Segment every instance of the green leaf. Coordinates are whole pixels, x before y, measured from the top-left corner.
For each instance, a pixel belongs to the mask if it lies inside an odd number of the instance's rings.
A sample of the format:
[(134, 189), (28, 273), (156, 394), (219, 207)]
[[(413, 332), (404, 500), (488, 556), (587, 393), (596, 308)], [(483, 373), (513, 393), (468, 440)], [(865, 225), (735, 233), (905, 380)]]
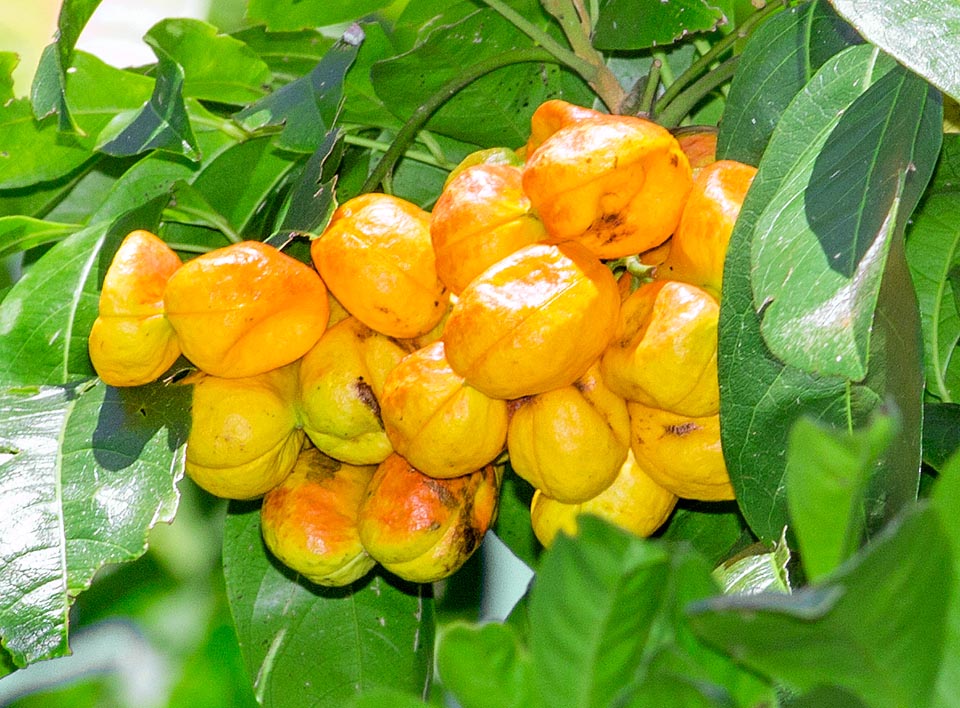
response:
[(2, 455), (0, 459), (0, 528), (6, 541), (0, 551), (0, 590), (4, 599), (0, 608), (0, 635), (18, 666), (67, 653), (68, 610), (76, 595), (89, 586), (96, 572), (105, 565), (134, 559), (146, 550), (146, 532), (158, 522), (172, 520), (179, 497), (175, 484), (182, 471), (182, 451), (188, 427), (188, 399), (183, 388), (156, 385), (120, 390), (91, 382), (69, 387), (7, 387), (0, 394)]
[(603, 0), (600, 5), (592, 39), (595, 47), (602, 50), (633, 50), (668, 45), (693, 33), (713, 31), (728, 21), (720, 9), (701, 0), (682, 0), (666, 3), (656, 0)]
[(940, 472), (951, 458), (960, 448), (960, 404), (954, 403), (926, 403), (923, 408), (923, 461)]
[(292, 185), (278, 216), (279, 225), (274, 229), (269, 240), (282, 242), (300, 234), (319, 235), (327, 225), (337, 205), (335, 190), (337, 175), (343, 151), (341, 136), (338, 131), (331, 131), (315, 153), (310, 157), (298, 179)]
[(183, 88), (184, 76), (182, 67), (159, 51), (155, 86), (151, 98), (139, 111), (132, 115), (119, 114), (100, 134), (98, 150), (109, 155), (118, 156), (136, 155), (154, 149), (160, 149), (186, 156), (189, 160), (198, 161), (200, 156), (183, 98)]
[[(452, 18), (440, 17), (427, 38), (410, 51), (375, 64), (372, 73), (373, 86), (384, 105), (404, 122), (432, 97), (440, 93), (453, 81), (460, 79), (488, 60), (498, 66), (449, 97), (425, 125), (429, 130), (482, 147), (517, 146), (525, 143), (529, 134), (529, 119), (536, 107), (546, 99), (560, 96), (566, 86), (563, 77), (568, 73), (552, 63), (543, 64), (543, 52), (534, 50), (530, 39), (494, 10), (477, 9), (462, 17), (455, 11)], [(507, 65), (497, 64), (497, 58), (512, 52), (527, 50), (532, 61)], [(594, 97), (582, 83), (580, 92), (574, 90), (564, 96), (567, 100), (589, 106)], [(550, 25), (551, 20), (539, 11), (533, 22), (544, 28)]]
[(836, 10), (850, 21), (863, 36), (935, 86), (955, 98), (960, 98), (960, 71), (955, 60), (956, 38), (960, 33), (960, 7), (954, 3), (929, 0), (892, 0), (880, 3), (864, 3), (853, 0), (832, 0)]
[(530, 655), (511, 626), (497, 623), (478, 625), (456, 623), (444, 630), (439, 643), (437, 657), (438, 674), (444, 687), (450, 691), (462, 708), (529, 708), (536, 704), (532, 692), (535, 680), (534, 669)]
[(725, 594), (750, 594), (764, 591), (790, 593), (791, 587), (788, 570), (790, 559), (790, 551), (786, 539), (786, 528), (784, 533), (771, 550), (760, 543), (714, 569), (712, 576)]
[(949, 586), (945, 580), (941, 593), (950, 598), (944, 623), (946, 635), (942, 662), (935, 682), (934, 697), (930, 704), (934, 708), (955, 708), (960, 705), (960, 697), (956, 690), (960, 677), (960, 523), (956, 510), (960, 505), (960, 455), (954, 454), (944, 465), (931, 497), (931, 504), (938, 515), (945, 534), (945, 543), (952, 557), (949, 576)]
[(18, 55), (14, 52), (0, 51), (0, 105), (15, 99), (13, 74), (14, 69), (18, 66), (20, 60)]
[(207, 163), (191, 180), (192, 190), (180, 190), (185, 193), (191, 191), (207, 205), (211, 218), (207, 223), (218, 224), (221, 218), (234, 234), (246, 234), (255, 216), (278, 190), (302, 156), (278, 149), (274, 136), (263, 136), (232, 145)]
[(242, 237), (237, 233), (223, 215), (219, 213), (213, 208), (200, 191), (187, 182), (180, 180), (173, 185), (170, 205), (164, 210), (163, 217), (165, 221), (202, 226), (219, 231), (225, 235), (229, 241), (235, 243), (241, 241)]
[[(870, 485), (868, 508), (870, 532), (916, 495), (920, 432), (920, 391), (914, 373), (920, 365), (916, 337), (918, 318), (899, 239), (894, 240), (881, 285), (873, 335), (870, 339), (870, 370), (862, 385), (853, 385), (844, 379), (785, 365), (765, 346), (750, 280), (761, 277), (754, 271), (747, 251), (756, 250), (756, 223), (788, 179), (794, 161), (778, 146), (782, 142), (800, 149), (815, 140), (820, 126), (815, 116), (823, 116), (820, 101), (810, 101), (809, 111), (791, 110), (776, 130), (738, 218), (725, 265), (720, 320), (721, 437), (728, 469), (743, 513), (753, 531), (764, 541), (773, 542), (787, 522), (783, 457), (769, 452), (786, 449), (788, 429), (802, 415), (808, 415), (830, 426), (855, 428), (865, 423), (872, 411), (891, 395), (900, 411), (903, 428)], [(831, 66), (865, 56), (871, 50), (867, 46), (850, 48), (824, 65), (803, 94), (814, 97), (830, 84)], [(915, 184), (909, 185), (911, 199), (930, 171), (929, 157), (915, 162)], [(825, 334), (811, 331), (807, 336), (827, 338)], [(777, 291), (786, 299), (796, 291)], [(794, 107), (809, 99), (799, 96)], [(938, 131), (927, 140), (937, 140)], [(860, 92), (852, 86), (853, 97)]]
[(94, 375), (87, 351), (87, 337), (97, 313), (100, 283), (114, 251), (104, 246), (109, 242), (115, 250), (121, 238), (135, 228), (155, 229), (160, 205), (147, 203), (111, 223), (101, 223), (85, 228), (53, 246), (11, 289), (0, 304), (0, 381), (29, 385), (47, 384), (54, 385), (88, 378)]
[(809, 418), (801, 418), (792, 426), (787, 451), (786, 475), (788, 508), (798, 542), (801, 560), (808, 579), (815, 581), (828, 574), (856, 552), (866, 527), (864, 498), (869, 478), (881, 456), (893, 440), (898, 423), (894, 415), (877, 415), (868, 427), (850, 432), (824, 426)]
[(666, 541), (688, 543), (712, 565), (716, 565), (750, 545), (756, 540), (751, 533), (735, 502), (703, 502), (681, 499), (670, 517), (657, 533), (658, 537)]
[(408, 693), (388, 688), (376, 688), (363, 692), (347, 702), (346, 708), (383, 708), (387, 706), (391, 708), (425, 708), (430, 705), (439, 708), (443, 708), (443, 703), (436, 701), (427, 703)]
[(31, 93), (33, 112), (38, 120), (55, 113), (58, 117), (59, 131), (71, 133), (83, 133), (82, 128), (75, 123), (71, 115), (67, 100), (66, 79), (67, 71), (71, 66), (75, 46), (83, 28), (99, 5), (101, 0), (63, 0), (58, 19), (57, 40), (43, 51), (33, 82)]
[(530, 640), (530, 652), (535, 665), (533, 690), (541, 697), (550, 697), (541, 705), (557, 708), (572, 706), (609, 705), (640, 661), (658, 606), (657, 601), (668, 576), (668, 556), (661, 546), (645, 543), (625, 533), (614, 533), (590, 519), (581, 519), (580, 531), (574, 539), (561, 534), (541, 563), (530, 600), (530, 622), (534, 630)]
[(530, 505), (534, 491), (531, 485), (514, 473), (508, 462), (505, 469), (501, 487), (498, 514), (493, 531), (518, 559), (531, 568), (537, 568), (541, 547), (533, 532), (530, 519)]
[(265, 63), (273, 75), (274, 83), (281, 85), (288, 83), (310, 72), (334, 44), (335, 40), (322, 34), (314, 28), (306, 29), (296, 32), (270, 32), (261, 24), (235, 31), (232, 36), (246, 45)]
[(960, 342), (960, 314), (949, 278), (950, 269), (960, 266), (960, 227), (955, 218), (960, 205), (960, 192), (942, 191), (931, 194), (918, 209), (909, 228), (906, 244), (906, 252), (921, 311), (925, 357), (926, 386), (929, 392), (945, 403), (956, 401), (960, 393), (960, 356), (955, 356)]
[(327, 26), (355, 20), (391, 4), (391, 0), (342, 0), (336, 3), (331, 3), (326, 0), (250, 0), (247, 11), (248, 19), (265, 24), (270, 31), (294, 31), (303, 29)]
[[(761, 332), (771, 352), (786, 363), (813, 372), (861, 381), (866, 374), (870, 331), (888, 248), (918, 200), (939, 150), (939, 132), (930, 128), (940, 124), (939, 104), (923, 81), (883, 60), (870, 47), (851, 47), (828, 62), (784, 115), (763, 159), (781, 163), (786, 174), (757, 221), (752, 261), (755, 308), (762, 311)], [(850, 158), (859, 152), (865, 159)]]
[(238, 39), (219, 33), (215, 26), (197, 19), (173, 18), (163, 20), (151, 28), (144, 37), (145, 42), (156, 50), (158, 56), (167, 56), (182, 67), (184, 76), (182, 91), (184, 96), (226, 104), (245, 105), (263, 97), (272, 79), (271, 71), (263, 60), (249, 47)]
[(328, 50), (310, 73), (290, 83), (233, 116), (238, 123), (251, 132), (270, 126), (284, 126), (277, 142), (278, 147), (304, 153), (312, 153), (318, 148), (326, 133), (333, 127), (341, 106), (344, 78), (357, 54), (358, 48), (363, 40), (363, 32), (354, 24), (335, 45)]
[(363, 691), (376, 688), (391, 688), (419, 695), (424, 689), (432, 670), (434, 619), (429, 587), (395, 583), (394, 579), (377, 574), (345, 588), (321, 588), (297, 580), (268, 554), (261, 539), (259, 512), (249, 508), (228, 514), (224, 535), (224, 574), (241, 649), (258, 700), (265, 708), (303, 705), (338, 708)]
[(117, 113), (138, 109), (150, 96), (153, 82), (147, 77), (113, 68), (91, 55), (77, 51), (73, 60), (73, 71), (67, 75), (67, 93), (71, 115), (83, 131), (83, 136), (59, 133), (55, 122), (48, 120), (39, 123), (33, 116), (27, 100), (19, 100), (0, 105), (0, 189), (20, 188), (70, 176), (95, 158), (94, 148), (96, 137)]
[(832, 9), (828, 3), (821, 0), (788, 7), (768, 20), (752, 34), (745, 47), (731, 85), (718, 137), (717, 154), (720, 159), (733, 159), (753, 165), (758, 165), (768, 142), (785, 109), (827, 59), (851, 44), (860, 41), (856, 34)]
[(73, 233), (79, 229), (80, 225), (50, 222), (27, 216), (6, 216), (0, 218), (0, 257), (4, 257), (14, 253), (21, 252), (37, 246), (54, 243)]
[(795, 691), (809, 691), (823, 684), (843, 687), (874, 708), (928, 705), (941, 657), (945, 632), (944, 621), (949, 595), (943, 591), (944, 583), (955, 583), (947, 541), (933, 510), (914, 510), (824, 582), (801, 589), (791, 595), (771, 594), (724, 596), (692, 604), (690, 611), (694, 631), (706, 640), (717, 645), (746, 665)]

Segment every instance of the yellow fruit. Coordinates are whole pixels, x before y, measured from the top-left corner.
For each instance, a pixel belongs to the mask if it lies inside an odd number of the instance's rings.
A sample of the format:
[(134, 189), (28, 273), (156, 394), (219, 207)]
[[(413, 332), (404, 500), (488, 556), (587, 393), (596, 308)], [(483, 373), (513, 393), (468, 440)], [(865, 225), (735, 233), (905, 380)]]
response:
[(516, 400), (509, 425), (507, 443), (512, 468), (521, 477), (550, 497), (566, 503), (584, 502), (599, 493), (612, 483), (627, 456), (630, 442), (630, 426), (626, 402), (607, 388), (600, 377), (598, 365), (593, 365), (587, 373), (571, 385)]
[(730, 481), (721, 447), (719, 415), (700, 417), (683, 416), (635, 403), (628, 403), (631, 425), (631, 448), (638, 462), (653, 480), (679, 497), (707, 501), (730, 500), (734, 498), (734, 491)]
[(617, 334), (602, 355), (601, 369), (604, 380), (612, 390), (628, 400), (690, 416), (714, 415), (719, 409), (719, 391), (717, 365), (717, 334), (719, 305), (707, 292), (693, 285), (671, 281), (654, 281), (642, 285), (622, 303)]
[(563, 503), (546, 495), (542, 490), (536, 490), (531, 505), (531, 524), (537, 538), (546, 547), (552, 545), (558, 533), (562, 532), (572, 536), (576, 534), (579, 516), (586, 514), (594, 515), (641, 537), (648, 537), (664, 524), (676, 506), (677, 496), (654, 481), (641, 467), (631, 452), (624, 462), (613, 483), (593, 498), (581, 503)]
[(503, 450), (506, 438), (508, 418), (506, 401), (488, 397), (468, 384), (450, 368), (445, 356), (443, 341), (438, 341), (407, 356), (387, 375), (380, 400), (382, 417), (387, 435), (395, 450), (423, 473), (436, 478), (450, 478), (474, 472), (493, 461)]
[(523, 188), (554, 242), (573, 240), (581, 243), (597, 257), (606, 259), (634, 255), (662, 244), (675, 229), (692, 182), (690, 165), (677, 140), (663, 127), (641, 118), (628, 116), (606, 116), (577, 121), (556, 130), (528, 157), (523, 174)]
[(88, 345), (92, 364), (101, 380), (111, 386), (136, 386), (154, 381), (171, 366), (181, 353), (176, 333), (164, 315), (163, 294), (168, 280), (181, 266), (180, 257), (158, 237), (146, 231), (136, 230), (125, 237), (106, 271), (99, 300), (99, 312), (90, 332)]
[(261, 529), (266, 546), (280, 561), (312, 582), (324, 586), (345, 586), (366, 575), (376, 564), (360, 543), (357, 525), (357, 515), (368, 484), (375, 470), (375, 466), (353, 466), (338, 462), (324, 455), (317, 448), (309, 447), (301, 452), (293, 469), (286, 479), (264, 496), (261, 511)]
[(614, 333), (620, 302), (617, 283), (610, 270), (581, 246), (573, 242), (558, 245), (536, 244), (518, 250), (489, 268), (471, 282), (460, 295), (446, 323), (443, 336), (449, 365), (470, 384), (490, 397), (509, 399), (535, 394), (572, 383), (598, 358)]
[(251, 377), (229, 379), (202, 374), (187, 379), (193, 386), (191, 429), (187, 439), (185, 471), (198, 486), (217, 496), (232, 499), (253, 499), (261, 496), (279, 484), (292, 470), (304, 441), (296, 408), (298, 363), (294, 363)]
[(374, 331), (354, 317), (348, 317), (327, 330), (300, 362), (300, 402), (305, 432), (316, 447), (333, 458), (356, 465), (376, 464), (384, 460), (393, 450), (384, 428), (381, 416), (380, 400), (386, 375), (411, 351), (408, 345)]
[(330, 312), (326, 287), (312, 268), (265, 243), (246, 241), (203, 254), (185, 264), (170, 278), (164, 293), (165, 312), (179, 339), (184, 354), (202, 371), (220, 377), (249, 377), (290, 363), (301, 357), (319, 338), (327, 326)]

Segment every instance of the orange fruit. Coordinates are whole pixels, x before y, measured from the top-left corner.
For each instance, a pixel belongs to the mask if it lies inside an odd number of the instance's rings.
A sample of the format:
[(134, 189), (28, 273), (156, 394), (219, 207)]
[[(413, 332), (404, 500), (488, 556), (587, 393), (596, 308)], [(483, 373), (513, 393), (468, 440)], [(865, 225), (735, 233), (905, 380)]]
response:
[(503, 450), (507, 434), (508, 415), (506, 401), (490, 398), (468, 384), (450, 368), (444, 353), (444, 342), (438, 341), (406, 356), (386, 376), (380, 401), (382, 418), (387, 435), (395, 450), (423, 473), (436, 478), (449, 478), (471, 473), (492, 462)]
[(561, 99), (551, 99), (540, 104), (531, 117), (530, 133), (525, 148), (528, 157), (548, 138), (561, 128), (583, 120), (609, 117), (608, 115), (599, 111), (567, 102)]
[(665, 128), (641, 118), (625, 115), (584, 120), (562, 127), (546, 139), (527, 160), (523, 172), (523, 187), (553, 241), (577, 240), (598, 257), (606, 259), (638, 254), (662, 244), (675, 229), (692, 182), (690, 165), (678, 142)]
[(506, 256), (522, 247), (546, 239), (544, 226), (531, 210), (530, 201), (523, 192), (520, 169), (515, 166), (499, 164), (479, 164), (465, 168), (442, 192), (433, 209), (430, 230), (439, 277), (454, 294), (460, 293), (476, 275)]
[(316, 584), (333, 587), (345, 586), (366, 575), (376, 564), (360, 543), (356, 516), (376, 466), (354, 466), (338, 462), (324, 455), (316, 448), (308, 447), (301, 452), (290, 474), (264, 496), (261, 508), (261, 528), (265, 545), (282, 563)]
[(726, 467), (721, 445), (719, 415), (700, 417), (683, 416), (636, 403), (627, 403), (631, 421), (631, 448), (639, 464), (653, 480), (679, 497), (707, 501), (731, 500), (735, 497)]
[(717, 365), (717, 335), (719, 304), (705, 291), (690, 284), (672, 281), (654, 281), (642, 285), (622, 303), (617, 333), (602, 355), (601, 370), (606, 383), (616, 393), (628, 400), (686, 415), (703, 416), (717, 413), (719, 409), (719, 391)]
[(531, 504), (531, 525), (538, 540), (546, 547), (550, 547), (560, 531), (572, 536), (576, 534), (579, 517), (586, 514), (596, 516), (641, 537), (648, 537), (664, 524), (672, 512), (678, 500), (677, 496), (653, 480), (644, 470), (631, 452), (621, 466), (613, 482), (606, 488), (590, 499), (580, 503), (564, 503), (548, 496), (542, 489), (535, 492)]
[(718, 298), (721, 292), (724, 263), (731, 235), (744, 200), (757, 170), (752, 166), (732, 160), (721, 160), (704, 167), (697, 175), (676, 231), (671, 241), (670, 255), (658, 268), (656, 277), (687, 282), (702, 287)]
[(451, 368), (473, 386), (490, 397), (509, 399), (535, 394), (570, 384), (585, 373), (610, 341), (616, 326), (620, 297), (616, 281), (610, 270), (580, 245), (572, 242), (557, 245), (537, 244), (525, 247), (509, 255), (480, 274), (460, 294), (445, 325), (443, 337), (447, 359)]
[(184, 355), (202, 371), (220, 377), (249, 377), (290, 363), (301, 357), (321, 336), (327, 325), (330, 311), (326, 286), (311, 267), (267, 244), (255, 241), (245, 241), (203, 254), (186, 263), (169, 279), (164, 295), (164, 306), (167, 317), (178, 336)]
[(338, 301), (354, 316), (373, 330), (398, 338), (415, 338), (431, 330), (442, 318), (447, 308), (448, 292), (438, 276), (430, 232), (430, 214), (411, 202), (387, 194), (367, 193), (349, 200), (337, 208), (324, 232), (311, 242), (311, 256), (319, 273)]

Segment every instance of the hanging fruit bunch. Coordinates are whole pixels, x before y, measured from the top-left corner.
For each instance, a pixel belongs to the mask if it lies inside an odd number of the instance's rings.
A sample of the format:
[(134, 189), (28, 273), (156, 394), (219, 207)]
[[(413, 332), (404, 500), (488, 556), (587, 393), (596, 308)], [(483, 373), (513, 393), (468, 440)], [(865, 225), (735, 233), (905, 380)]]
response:
[(713, 501), (734, 498), (720, 448), (717, 331), (723, 264), (730, 234), (755, 170), (739, 162), (714, 160), (710, 135), (676, 136), (648, 119), (606, 114), (553, 99), (536, 109), (527, 143), (517, 150), (502, 148), (475, 152), (452, 171), (431, 213), (396, 196), (368, 192), (339, 205), (324, 231), (311, 242), (312, 267), (262, 242), (241, 242), (183, 262), (160, 238), (140, 230), (123, 241), (106, 275), (88, 350), (102, 381), (115, 386), (137, 386), (158, 379), (182, 354), (195, 368), (182, 382), (193, 386), (192, 425), (186, 448), (186, 472), (198, 485), (221, 498), (261, 500), (264, 543), (280, 561), (318, 585), (346, 586), (378, 566), (415, 583), (449, 577), (471, 556), (496, 518), (505, 458), (534, 489), (530, 521), (539, 540), (548, 547), (558, 532), (574, 532), (580, 514), (595, 514), (639, 535), (651, 535), (667, 520), (679, 498)]

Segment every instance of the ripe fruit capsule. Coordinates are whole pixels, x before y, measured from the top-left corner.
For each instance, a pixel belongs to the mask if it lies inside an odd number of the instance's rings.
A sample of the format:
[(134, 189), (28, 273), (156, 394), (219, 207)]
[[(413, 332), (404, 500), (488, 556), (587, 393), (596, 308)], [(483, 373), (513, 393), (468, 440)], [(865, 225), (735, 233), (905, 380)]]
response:
[(454, 306), (445, 327), (443, 336), (449, 365), (470, 384), (490, 397), (509, 399), (535, 394), (570, 384), (583, 374), (599, 356), (614, 334), (620, 301), (617, 283), (611, 271), (579, 244), (569, 242), (557, 245), (537, 244), (520, 249), (487, 269), (463, 291)]
[(264, 496), (261, 511), (261, 528), (265, 545), (279, 560), (314, 583), (325, 586), (345, 586), (362, 577), (376, 565), (360, 543), (357, 527), (357, 515), (368, 484), (375, 470), (375, 466), (353, 466), (338, 462), (324, 455), (317, 448), (308, 447), (301, 452), (292, 471), (285, 480)]
[(326, 288), (315, 271), (307, 265), (262, 242), (246, 241), (209, 252), (189, 261), (170, 278), (164, 296), (165, 312), (178, 336), (185, 355), (202, 371), (219, 377), (248, 377), (282, 366), (300, 358), (321, 337), (329, 318), (329, 306)]
[(106, 272), (99, 300), (99, 311), (89, 336), (88, 346), (92, 364), (102, 380), (111, 386), (136, 386), (154, 381), (170, 367), (182, 352), (175, 332), (164, 314), (163, 294), (169, 279), (182, 265), (180, 258), (163, 240), (146, 231), (138, 230), (130, 233), (123, 239)]
[(311, 243), (311, 255), (315, 266), (333, 294), (350, 313), (373, 330), (398, 338), (413, 338), (428, 332), (440, 321), (447, 307), (448, 293), (437, 275), (435, 257), (430, 236), (430, 214), (410, 202), (387, 194), (367, 193), (349, 200), (337, 208), (324, 232)]
[(493, 461), (505, 447), (508, 419), (506, 402), (488, 397), (468, 384), (450, 368), (445, 356), (443, 341), (438, 341), (407, 356), (386, 376), (381, 399), (381, 413), (388, 438), (396, 451), (423, 473), (438, 478), (449, 478), (471, 473)]
[(191, 427), (186, 446), (186, 472), (200, 487), (217, 496), (232, 499), (253, 499), (261, 496), (280, 483), (291, 471), (305, 439), (296, 410), (298, 361), (289, 365), (250, 377), (228, 379), (199, 373), (185, 381), (193, 384), (191, 415)]
[(528, 158), (523, 171), (523, 187), (554, 242), (575, 240), (583, 244), (597, 257), (607, 259), (640, 253), (663, 243), (675, 230), (691, 184), (691, 167), (676, 139), (665, 129), (651, 121), (629, 116), (608, 116), (601, 118), (583, 120), (561, 128), (547, 138)]
[(460, 568), (479, 546), (485, 534), (495, 519), (498, 506), (500, 477), (492, 465), (467, 475), (449, 479), (436, 479), (423, 474), (398, 454), (393, 454), (380, 464), (368, 488), (359, 515), (359, 530), (361, 541), (368, 552), (389, 571), (410, 582), (427, 583), (447, 577)]

